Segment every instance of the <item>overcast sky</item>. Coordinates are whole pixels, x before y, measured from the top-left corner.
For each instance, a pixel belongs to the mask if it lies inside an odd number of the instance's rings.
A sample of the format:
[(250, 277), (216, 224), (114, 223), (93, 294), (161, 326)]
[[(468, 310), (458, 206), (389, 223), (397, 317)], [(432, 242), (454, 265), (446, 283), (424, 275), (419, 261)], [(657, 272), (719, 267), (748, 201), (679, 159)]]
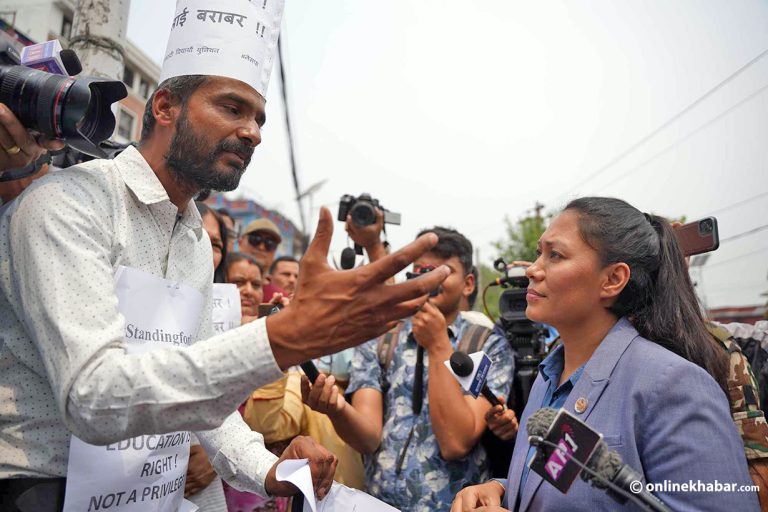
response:
[[(768, 214), (768, 56), (762, 57), (697, 105), (614, 164), (603, 168), (768, 48), (768, 1), (668, 0), (521, 1), (391, 0), (384, 2), (287, 0), (282, 36), (286, 55), (286, 78), (301, 188), (327, 180), (314, 197), (314, 206), (328, 205), (335, 215), (340, 195), (369, 192), (389, 209), (402, 213), (403, 224), (387, 229), (395, 248), (411, 240), (419, 229), (437, 224), (455, 227), (476, 243), (486, 264), (496, 256), (489, 242), (502, 237), (504, 216), (517, 220), (541, 200), (551, 212), (580, 195), (608, 195), (623, 198), (642, 210), (692, 220), (717, 212), (722, 240), (767, 225)], [(768, 228), (755, 233), (724, 243), (703, 268), (701, 280), (708, 306), (764, 304), (768, 286)], [(267, 123), (259, 146), (238, 192), (299, 221), (289, 163), (278, 75), (275, 71), (268, 94)], [(160, 64), (176, 6), (171, 0), (133, 0), (127, 36)], [(342, 224), (337, 222), (333, 247), (337, 252), (347, 244)]]

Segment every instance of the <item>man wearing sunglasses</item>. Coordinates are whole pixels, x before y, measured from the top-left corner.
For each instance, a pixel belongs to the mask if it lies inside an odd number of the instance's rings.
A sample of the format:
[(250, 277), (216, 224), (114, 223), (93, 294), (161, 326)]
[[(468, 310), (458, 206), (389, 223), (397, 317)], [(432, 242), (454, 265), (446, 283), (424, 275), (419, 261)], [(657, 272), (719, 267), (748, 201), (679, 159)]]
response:
[(253, 256), (257, 260), (264, 273), (270, 268), (275, 257), (276, 250), (282, 240), (280, 232), (277, 226), (271, 221), (265, 218), (261, 218), (253, 221), (248, 224), (239, 239), (239, 251)]

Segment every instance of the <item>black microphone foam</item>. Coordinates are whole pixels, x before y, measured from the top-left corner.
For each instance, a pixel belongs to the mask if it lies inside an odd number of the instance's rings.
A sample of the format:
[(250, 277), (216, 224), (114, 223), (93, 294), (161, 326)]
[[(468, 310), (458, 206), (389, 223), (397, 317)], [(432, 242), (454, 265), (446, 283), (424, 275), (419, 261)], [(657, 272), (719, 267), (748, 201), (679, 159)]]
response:
[(474, 364), (471, 358), (466, 353), (459, 351), (455, 351), (450, 358), (450, 365), (455, 374), (461, 377), (465, 377), (470, 376), (474, 368)]
[[(623, 466), (623, 462), (620, 455), (616, 452), (608, 449), (604, 442), (601, 441), (596, 447), (594, 452), (588, 461), (587, 466), (599, 475), (612, 482)], [(602, 489), (608, 489), (598, 478), (585, 472), (581, 472), (581, 478), (595, 487)]]
[(353, 248), (346, 247), (342, 252), (340, 258), (340, 265), (342, 269), (348, 270), (354, 268), (355, 264), (356, 254)]
[(73, 50), (69, 49), (64, 49), (58, 54), (64, 66), (67, 73), (71, 76), (79, 74), (82, 70), (82, 66), (80, 61), (77, 55)]
[[(471, 375), (474, 369), (474, 363), (468, 354), (462, 351), (455, 351), (450, 358), (449, 363), (454, 373), (459, 377), (467, 377)], [(493, 406), (498, 405), (502, 405), (498, 398), (493, 393), (488, 386), (484, 383), (480, 391), (480, 392)]]
[(558, 413), (558, 411), (552, 408), (541, 408), (531, 414), (527, 421), (526, 429), (529, 436), (538, 436), (544, 438), (552, 425)]

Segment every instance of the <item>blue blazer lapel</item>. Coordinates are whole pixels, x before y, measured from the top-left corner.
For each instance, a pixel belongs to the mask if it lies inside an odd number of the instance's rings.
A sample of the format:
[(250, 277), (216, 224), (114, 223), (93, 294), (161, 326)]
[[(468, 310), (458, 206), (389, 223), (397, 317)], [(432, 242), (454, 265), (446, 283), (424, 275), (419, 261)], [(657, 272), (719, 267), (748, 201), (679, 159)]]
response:
[[(530, 447), (527, 440), (526, 425), (528, 418), (536, 409), (524, 412), (519, 424), (519, 430), (507, 478), (507, 491), (505, 495), (506, 505), (511, 511), (514, 507), (517, 499), (522, 471), (525, 464), (528, 451)], [(541, 377), (537, 377), (531, 390), (529, 397), (528, 403), (539, 404), (542, 402), (546, 393), (546, 385)], [(533, 475), (529, 473), (529, 479)]]
[[(595, 407), (610, 380), (610, 376), (619, 360), (633, 339), (637, 337), (638, 333), (626, 319), (622, 318), (613, 327), (586, 364), (584, 372), (574, 388), (570, 393), (563, 407), (567, 411), (585, 422)], [(529, 472), (526, 484), (521, 495), (520, 512), (526, 511), (543, 481), (542, 477), (534, 472)], [(587, 400), (586, 408), (579, 412), (575, 406), (579, 397)], [(544, 396), (543, 391), (537, 402), (532, 403), (540, 403)], [(526, 441), (526, 454), (529, 445)], [(514, 487), (519, 487), (519, 481)]]

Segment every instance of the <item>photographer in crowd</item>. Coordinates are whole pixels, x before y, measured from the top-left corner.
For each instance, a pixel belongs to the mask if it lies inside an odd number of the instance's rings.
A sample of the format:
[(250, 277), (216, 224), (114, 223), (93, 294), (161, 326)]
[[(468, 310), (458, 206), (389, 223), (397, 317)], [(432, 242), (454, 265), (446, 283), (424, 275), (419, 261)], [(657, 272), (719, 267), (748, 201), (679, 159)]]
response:
[[(458, 490), (468, 483), (483, 481), (488, 477), (487, 455), (478, 442), (486, 428), (485, 413), (491, 406), (486, 399), (466, 396), (453, 375), (444, 365), (458, 345), (469, 324), (459, 316), (461, 300), (471, 294), (475, 285), (472, 273), (472, 244), (456, 230), (437, 227), (419, 234), (434, 233), (439, 237), (438, 245), (414, 261), (414, 271), (419, 274), (446, 264), (452, 271), (433, 297), (412, 317), (386, 336), (389, 346), (382, 348), (383, 339), (373, 339), (355, 350), (348, 393), (352, 398), (349, 404), (334, 384), (334, 378), (321, 375), (310, 389), (308, 381), (303, 381), (305, 400), (313, 409), (328, 414), (338, 434), (355, 449), (366, 455), (366, 490), (376, 497), (402, 510), (445, 510)], [(486, 383), (495, 395), (509, 395), (511, 381), (507, 372), (512, 363), (512, 354), (505, 338), (491, 334), (482, 348), (494, 362)]]
[[(59, 510), (67, 481), (70, 439), (72, 433), (87, 443), (103, 445), (145, 434), (195, 430), (219, 475), (238, 488), (276, 495), (294, 494), (296, 487), (275, 477), (278, 459), (264, 448), (261, 435), (251, 432), (234, 410), (253, 388), (281, 378), (284, 370), (309, 358), (340, 351), (386, 331), (396, 319), (412, 314), (427, 300), (426, 294), (446, 278), (449, 269), (442, 267), (418, 280), (391, 286), (384, 282), (432, 246), (437, 238), (430, 234), (374, 264), (347, 272), (332, 272), (326, 261), (332, 231), (330, 213), (322, 209), (316, 235), (303, 260), (300, 284), (293, 302), (279, 314), (212, 337), (210, 306), (213, 277), (211, 246), (192, 198), (202, 189), (230, 190), (236, 187), (262, 134), (266, 73), (249, 74), (233, 67), (219, 66), (214, 76), (205, 67), (182, 70), (177, 64), (173, 73), (164, 69), (162, 83), (147, 102), (140, 148), (129, 147), (114, 160), (94, 160), (34, 182), (0, 218), (0, 368), (0, 386), (12, 399), (0, 400), (0, 496), (11, 506), (21, 497), (34, 495), (51, 510)], [(142, 353), (126, 352), (125, 328), (114, 286), (115, 272), (122, 266), (185, 285), (201, 294), (204, 306), (194, 344), (186, 348), (171, 345)], [(336, 463), (334, 456), (308, 438), (296, 438), (281, 459), (308, 458), (315, 490), (321, 498), (330, 488)], [(241, 9), (257, 9), (245, 2)], [(182, 30), (195, 30), (190, 22)]]

